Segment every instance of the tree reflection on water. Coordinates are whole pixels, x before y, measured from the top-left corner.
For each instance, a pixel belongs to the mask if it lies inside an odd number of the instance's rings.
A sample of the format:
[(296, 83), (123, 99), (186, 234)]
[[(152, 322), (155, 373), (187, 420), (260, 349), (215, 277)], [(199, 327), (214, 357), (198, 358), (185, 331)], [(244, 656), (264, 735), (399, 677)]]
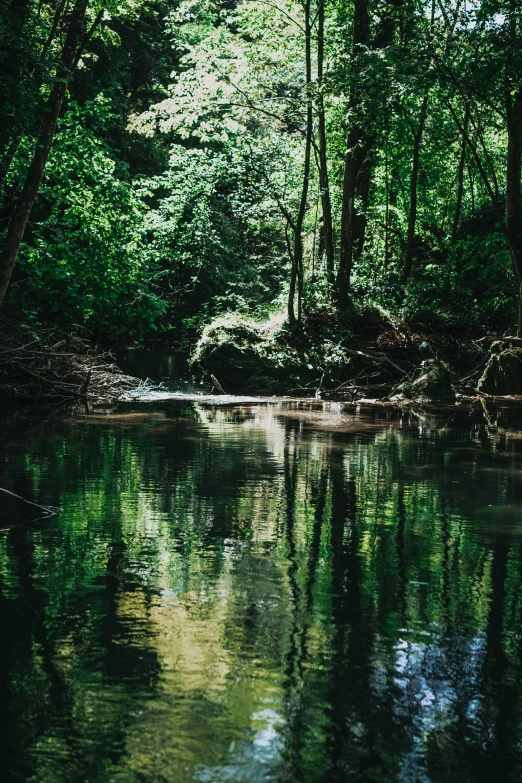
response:
[(374, 781), (518, 781), (521, 777), (521, 580), (522, 482), (520, 441), (509, 432), (491, 438), (479, 414), (423, 415), (386, 410), (350, 413), (337, 406), (324, 409), (297, 403), (220, 407), (185, 401), (122, 405), (110, 415), (76, 416), (44, 422), (30, 431), (12, 428), (4, 435), (1, 485), (64, 510), (57, 517), (26, 520), (14, 501), (6, 510), (7, 528), (0, 536), (0, 619), (6, 639), (0, 650), (1, 780), (55, 783), (116, 781), (297, 782)]

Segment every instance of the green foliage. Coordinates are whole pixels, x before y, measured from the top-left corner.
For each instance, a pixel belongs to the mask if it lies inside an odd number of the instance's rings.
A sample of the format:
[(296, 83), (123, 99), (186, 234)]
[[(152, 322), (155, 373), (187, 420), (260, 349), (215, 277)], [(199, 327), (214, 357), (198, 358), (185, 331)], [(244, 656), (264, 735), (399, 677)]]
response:
[[(176, 301), (179, 313), (188, 316), (197, 308), (212, 300), (217, 308), (243, 301), (247, 307), (275, 295), (276, 265), (280, 263), (281, 248), (274, 230), (274, 221), (264, 218), (262, 204), (264, 193), (259, 194), (248, 179), (253, 176), (244, 160), (226, 152), (212, 152), (207, 149), (187, 149), (180, 145), (172, 145), (169, 167), (165, 173), (149, 180), (143, 186), (151, 205), (143, 224), (148, 238), (147, 261), (163, 271), (169, 282), (171, 301)], [(263, 262), (257, 267), (255, 263), (255, 255), (263, 255)]]
[[(166, 330), (187, 346), (210, 319), (230, 310), (259, 318), (284, 311), (302, 188), (307, 99), (313, 103), (313, 155), (302, 233), (304, 260), (299, 282), (305, 320), (331, 306), (336, 296), (326, 272), (322, 197), (318, 169), (319, 112), (324, 109), (336, 266), (340, 255), (346, 141), (349, 136), (363, 149), (365, 171), (355, 201), (359, 222), (364, 224), (364, 242), (354, 260), (351, 296), (356, 308), (373, 302), (406, 319), (465, 334), (511, 331), (516, 321), (517, 295), (504, 227), (507, 136), (506, 77), (512, 84), (510, 100), (515, 102), (522, 65), (515, 45), (522, 35), (520, 11), (495, 0), (463, 6), (427, 4), (370, 3), (366, 44), (353, 47), (354, 26), (363, 6), (357, 0), (328, 2), (325, 6), (324, 77), (318, 77), (318, 3), (311, 2), (311, 82), (305, 80), (304, 5), (293, 0), (229, 2), (197, 0), (152, 0), (106, 7), (101, 23), (84, 51), (68, 95), (41, 190), (28, 229), (11, 293), (27, 310), (56, 323), (73, 321), (85, 324), (97, 334), (126, 337)], [(8, 174), (1, 191), (0, 228), (5, 229), (26, 171), (61, 45), (51, 26), (60, 7), (50, 0), (19, 14), (7, 3), (0, 47), (5, 66), (1, 78), (0, 181), (5, 163)], [(406, 252), (413, 256), (411, 278), (404, 281)], [(99, 5), (89, 6), (88, 25), (98, 17)], [(417, 205), (413, 221), (412, 187)]]
[(40, 311), (48, 320), (58, 324), (81, 323), (103, 336), (124, 334), (129, 328), (142, 334), (152, 329), (166, 308), (147, 283), (153, 267), (146, 265), (143, 226), (145, 206), (128, 178), (118, 175), (118, 166), (106, 144), (100, 140), (97, 130), (102, 129), (114, 119), (107, 104), (101, 97), (97, 102), (80, 107), (72, 104), (60, 124), (34, 220), (31, 225), (31, 241), (25, 244), (19, 265), (20, 280), (14, 284), (14, 293), (27, 309)]
[(298, 338), (285, 326), (284, 318), (280, 313), (266, 320), (255, 319), (247, 315), (228, 311), (210, 321), (204, 328), (191, 356), (190, 361), (192, 365), (205, 372), (215, 374), (228, 389), (246, 389), (256, 392), (271, 392), (308, 387), (315, 390), (325, 384), (340, 383), (346, 379), (350, 360), (344, 348), (351, 335), (330, 328), (331, 323), (327, 317), (322, 324), (308, 324)]

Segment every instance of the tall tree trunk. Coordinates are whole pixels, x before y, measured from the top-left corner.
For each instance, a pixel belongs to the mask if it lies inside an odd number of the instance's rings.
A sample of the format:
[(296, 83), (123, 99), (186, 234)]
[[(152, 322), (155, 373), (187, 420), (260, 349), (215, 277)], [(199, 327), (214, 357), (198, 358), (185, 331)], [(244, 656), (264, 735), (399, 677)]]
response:
[(362, 118), (360, 117), (361, 101), (355, 71), (355, 63), (361, 48), (368, 44), (369, 17), (368, 0), (355, 0), (354, 11), (352, 41), (352, 72), (349, 101), (349, 111), (351, 118), (351, 125), (348, 135), (344, 166), (342, 208), (341, 217), (340, 255), (337, 282), (339, 300), (342, 305), (347, 302), (350, 288), (352, 267), (354, 259), (354, 246), (356, 239), (356, 229), (357, 213), (356, 200), (358, 175), (366, 155), (365, 135)]
[(354, 231), (353, 258), (355, 264), (361, 259), (366, 235), (367, 219), (367, 211), (373, 163), (372, 154), (375, 142), (373, 135), (366, 139), (366, 143), (361, 151), (361, 162), (356, 180), (356, 202), (359, 206), (355, 213)]
[[(368, 204), (373, 164), (372, 154), (375, 143), (374, 131), (372, 126), (385, 100), (381, 95), (370, 100), (363, 117), (361, 106), (361, 95), (358, 89), (355, 68), (356, 58), (362, 47), (369, 46), (369, 13), (368, 0), (355, 0), (353, 26), (352, 51), (352, 74), (349, 103), (349, 111), (352, 116), (352, 121), (347, 141), (343, 182), (343, 196), (341, 222), (340, 259), (337, 282), (339, 302), (347, 302), (353, 264), (360, 260), (364, 248), (367, 220), (366, 212)], [(380, 18), (375, 35), (371, 45), (373, 49), (383, 49), (391, 44), (404, 0), (388, 0), (380, 10)]]
[[(355, 215), (354, 228), (353, 260), (356, 264), (361, 258), (365, 242), (367, 222), (367, 211), (373, 166), (373, 151), (375, 144), (375, 135), (371, 127), (372, 122), (376, 119), (382, 101), (380, 97), (370, 107), (369, 115), (366, 119), (365, 128), (365, 144), (361, 156), (361, 164), (357, 174), (356, 183), (356, 202), (360, 205)], [(403, 8), (404, 0), (388, 0), (381, 7), (379, 11), (379, 21), (372, 44), (372, 49), (379, 50), (388, 47), (392, 42), (398, 19)]]
[(416, 236), (417, 204), (418, 198), (417, 189), (420, 166), (420, 153), (423, 134), (426, 120), (428, 100), (428, 92), (426, 92), (423, 99), (419, 119), (418, 127), (413, 135), (414, 141), (412, 167), (410, 182), (410, 206), (408, 220), (407, 236), (404, 257), (403, 282), (407, 281), (411, 274), (414, 260)]
[(54, 85), (44, 110), (44, 115), (32, 160), (26, 175), (24, 185), (9, 222), (6, 235), (0, 257), (0, 305), (4, 299), (24, 234), (42, 179), (45, 167), (55, 134), (57, 122), (67, 86), (77, 62), (77, 57), (82, 40), (82, 32), (88, 0), (76, 0), (70, 19)]
[(466, 160), (466, 141), (467, 129), (469, 121), (470, 111), (469, 102), (466, 106), (466, 111), (464, 119), (464, 129), (466, 133), (462, 135), (461, 150), (459, 161), (457, 181), (457, 193), (454, 217), (452, 226), (451, 239), (451, 246), (455, 246), (459, 226), (462, 206), (463, 192), (464, 171)]
[(517, 336), (522, 338), (522, 208), (521, 185), (522, 137), (522, 96), (519, 92), (513, 102), (511, 110), (508, 114), (508, 145), (506, 187), (506, 232), (509, 251), (519, 290), (519, 310)]
[(319, 154), (319, 173), (323, 222), (323, 244), (326, 261), (327, 278), (329, 282), (333, 282), (334, 270), (334, 259), (335, 253), (333, 231), (331, 200), (329, 184), (328, 162), (323, 88), (324, 70), (324, 32), (325, 10), (325, 0), (319, 0), (318, 17), (317, 50), (317, 67), (318, 89), (317, 105)]
[(506, 72), (504, 99), (505, 106), (508, 138), (506, 177), (506, 234), (511, 260), (519, 291), (517, 336), (522, 338), (522, 197), (521, 184), (522, 162), (522, 89), (513, 68), (513, 59), (517, 50), (517, 33), (516, 4), (514, 0), (510, 4), (510, 48), (508, 52)]
[[(288, 301), (288, 320), (291, 328), (295, 328), (301, 318), (301, 309), (303, 282), (303, 226), (307, 202), (310, 173), (311, 149), (313, 122), (313, 112), (311, 90), (311, 0), (305, 0), (305, 32), (306, 86), (306, 116), (305, 149), (303, 173), (303, 180), (300, 203), (294, 231), (294, 247), (291, 271)], [(295, 302), (296, 286), (299, 286), (298, 295), (299, 310), (297, 319), (295, 313)]]

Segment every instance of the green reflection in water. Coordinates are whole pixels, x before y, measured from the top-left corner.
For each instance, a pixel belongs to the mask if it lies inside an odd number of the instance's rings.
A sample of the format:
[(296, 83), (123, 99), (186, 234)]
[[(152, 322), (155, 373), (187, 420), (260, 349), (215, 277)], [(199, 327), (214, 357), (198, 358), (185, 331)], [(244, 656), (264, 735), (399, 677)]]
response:
[(489, 440), (479, 418), (463, 414), (442, 427), (444, 419), (392, 412), (354, 415), (296, 404), (216, 408), (195, 403), (121, 405), (112, 415), (77, 416), (5, 435), (1, 486), (64, 509), (56, 517), (25, 519), (15, 502), (5, 505), (6, 530), (0, 534), (0, 623), (5, 632), (0, 651), (0, 780), (54, 783), (244, 782), (411, 781), (519, 781), (522, 777), (521, 740), (522, 483), (520, 441), (508, 434)]

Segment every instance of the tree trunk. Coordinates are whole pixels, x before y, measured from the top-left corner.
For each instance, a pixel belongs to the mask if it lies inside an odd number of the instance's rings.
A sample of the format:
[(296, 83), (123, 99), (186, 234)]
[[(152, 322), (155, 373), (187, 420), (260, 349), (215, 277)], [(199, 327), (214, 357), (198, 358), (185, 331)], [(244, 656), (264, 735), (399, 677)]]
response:
[(368, 8), (368, 0), (355, 0), (352, 41), (352, 71), (349, 101), (349, 112), (351, 116), (351, 125), (348, 135), (344, 166), (342, 207), (341, 216), (340, 255), (337, 283), (339, 302), (343, 304), (347, 303), (350, 288), (352, 267), (354, 259), (354, 246), (356, 239), (356, 225), (357, 215), (356, 200), (358, 175), (366, 154), (365, 135), (362, 118), (358, 116), (361, 102), (355, 71), (355, 62), (361, 48), (368, 44), (369, 15)]
[(428, 92), (426, 92), (423, 99), (419, 118), (419, 122), (417, 130), (414, 134), (414, 140), (412, 169), (410, 183), (410, 208), (408, 218), (407, 236), (404, 256), (403, 283), (408, 280), (412, 271), (414, 259), (416, 234), (415, 234), (417, 215), (417, 204), (418, 198), (417, 189), (420, 164), (420, 151), (427, 113), (428, 97)]
[(323, 233), (322, 238), (326, 264), (328, 282), (333, 282), (334, 270), (334, 257), (335, 253), (334, 244), (331, 201), (329, 186), (329, 181), (325, 117), (323, 87), (324, 67), (324, 32), (325, 10), (325, 0), (320, 0), (318, 11), (317, 67), (318, 87), (317, 108), (318, 122), (319, 160), (319, 173), (323, 222)]
[(506, 188), (506, 233), (510, 255), (519, 290), (519, 311), (517, 337), (522, 337), (522, 206), (521, 181), (522, 143), (522, 96), (519, 92), (512, 104), (507, 118), (508, 132), (508, 142)]
[(9, 223), (0, 258), (0, 305), (4, 299), (24, 234), (42, 179), (45, 167), (52, 144), (60, 111), (67, 87), (76, 63), (78, 51), (82, 41), (82, 31), (88, 0), (77, 0), (71, 13), (65, 41), (62, 51), (54, 85), (46, 105), (43, 119), (32, 160), (28, 170), (22, 191), (18, 199)]
[[(361, 48), (369, 45), (369, 15), (368, 0), (355, 0), (353, 25), (352, 64), (352, 73), (349, 104), (349, 111), (352, 116), (352, 121), (347, 141), (343, 183), (343, 198), (341, 220), (340, 260), (337, 282), (339, 301), (346, 303), (350, 288), (353, 263), (360, 260), (364, 248), (367, 220), (366, 212), (368, 204), (373, 162), (372, 153), (375, 142), (373, 124), (386, 99), (380, 94), (371, 98), (363, 116), (361, 104), (361, 94), (357, 87), (357, 76), (355, 72), (355, 60)], [(391, 44), (396, 26), (403, 4), (403, 0), (390, 0), (380, 8), (380, 18), (372, 45), (372, 49), (383, 49)]]
[[(312, 98), (310, 89), (311, 85), (311, 0), (305, 0), (305, 43), (306, 75), (306, 116), (305, 151), (303, 173), (303, 180), (300, 203), (294, 231), (294, 245), (288, 301), (288, 320), (291, 328), (295, 328), (301, 319), (303, 284), (303, 226), (307, 202), (310, 172), (312, 132), (313, 126), (313, 115)], [(295, 293), (298, 285), (298, 318), (295, 314)]]
[(361, 259), (366, 235), (367, 217), (367, 211), (373, 163), (372, 156), (372, 152), (375, 141), (374, 137), (366, 138), (366, 143), (361, 151), (361, 160), (356, 179), (356, 203), (360, 206), (355, 212), (354, 230), (353, 259), (355, 264)]
[(519, 291), (517, 336), (522, 338), (522, 195), (521, 184), (522, 162), (522, 91), (513, 67), (513, 58), (517, 50), (517, 26), (515, 3), (511, 3), (509, 22), (510, 28), (510, 46), (507, 59), (504, 99), (508, 139), (506, 177), (506, 234), (511, 260)]
[(466, 133), (462, 137), (461, 150), (458, 169), (457, 184), (457, 192), (456, 203), (451, 235), (451, 246), (455, 246), (459, 226), (462, 206), (464, 171), (466, 160), (466, 136), (470, 113), (469, 102), (466, 106), (466, 111), (464, 119), (464, 129)]

